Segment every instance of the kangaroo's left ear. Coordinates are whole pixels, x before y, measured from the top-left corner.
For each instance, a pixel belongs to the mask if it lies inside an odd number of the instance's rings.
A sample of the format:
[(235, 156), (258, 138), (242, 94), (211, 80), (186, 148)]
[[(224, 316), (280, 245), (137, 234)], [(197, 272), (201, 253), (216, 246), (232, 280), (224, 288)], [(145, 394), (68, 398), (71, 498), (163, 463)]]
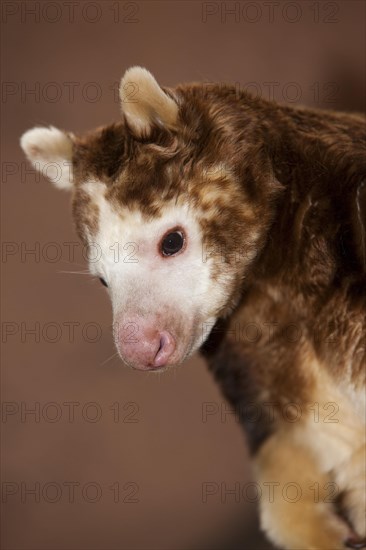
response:
[(72, 188), (73, 182), (72, 160), (73, 140), (72, 135), (64, 132), (54, 127), (36, 127), (22, 134), (20, 144), (27, 157), (34, 167), (42, 173), (46, 177), (57, 187), (63, 189), (68, 189)]
[(178, 105), (171, 97), (164, 92), (150, 72), (143, 68), (136, 66), (127, 70), (121, 81), (120, 88), (120, 97), (122, 105), (122, 111), (131, 130), (138, 137), (148, 137), (151, 132), (154, 123), (172, 130), (176, 125), (178, 118)]

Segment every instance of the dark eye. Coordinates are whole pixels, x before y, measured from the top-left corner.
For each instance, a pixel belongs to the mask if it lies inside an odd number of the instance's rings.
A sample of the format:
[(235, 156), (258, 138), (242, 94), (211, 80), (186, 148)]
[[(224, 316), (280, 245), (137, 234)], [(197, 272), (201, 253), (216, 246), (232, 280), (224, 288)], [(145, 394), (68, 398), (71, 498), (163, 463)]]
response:
[(100, 281), (103, 285), (103, 286), (108, 287), (108, 285), (105, 280), (106, 279), (104, 279), (100, 277), (100, 279), (99, 277)]
[(180, 231), (174, 231), (167, 234), (163, 239), (161, 243), (161, 251), (164, 256), (171, 256), (175, 254), (181, 250), (184, 244), (184, 234)]

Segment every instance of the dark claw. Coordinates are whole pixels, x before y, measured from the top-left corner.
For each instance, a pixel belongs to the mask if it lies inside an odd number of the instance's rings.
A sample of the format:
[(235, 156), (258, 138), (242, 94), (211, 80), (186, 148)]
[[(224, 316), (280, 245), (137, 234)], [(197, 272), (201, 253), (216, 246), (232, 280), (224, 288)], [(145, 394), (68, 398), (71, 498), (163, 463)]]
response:
[(361, 540), (356, 537), (349, 537), (345, 543), (345, 546), (349, 548), (357, 550), (361, 549), (366, 548), (366, 538), (365, 538)]

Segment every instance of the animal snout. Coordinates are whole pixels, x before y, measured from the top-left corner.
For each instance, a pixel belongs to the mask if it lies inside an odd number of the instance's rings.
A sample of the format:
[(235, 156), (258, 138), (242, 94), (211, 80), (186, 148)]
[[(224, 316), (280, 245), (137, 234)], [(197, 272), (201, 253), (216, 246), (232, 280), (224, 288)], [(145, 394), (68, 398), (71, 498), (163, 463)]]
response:
[(172, 334), (167, 330), (160, 330), (152, 320), (136, 319), (130, 319), (120, 323), (115, 332), (116, 346), (121, 357), (126, 363), (135, 368), (142, 370), (156, 369), (168, 365), (173, 355), (176, 348), (176, 343)]

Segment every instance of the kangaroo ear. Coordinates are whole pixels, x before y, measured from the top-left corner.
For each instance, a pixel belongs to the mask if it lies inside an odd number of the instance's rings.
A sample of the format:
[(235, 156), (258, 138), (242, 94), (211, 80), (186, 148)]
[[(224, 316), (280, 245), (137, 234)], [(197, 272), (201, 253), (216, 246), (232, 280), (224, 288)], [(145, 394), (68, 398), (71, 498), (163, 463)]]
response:
[(178, 105), (171, 97), (164, 92), (150, 72), (143, 68), (136, 66), (127, 70), (121, 81), (119, 92), (122, 106), (122, 111), (131, 130), (138, 137), (148, 137), (151, 132), (154, 123), (172, 130), (176, 125), (178, 117)]
[(68, 189), (72, 188), (73, 181), (72, 166), (72, 157), (73, 141), (72, 136), (54, 127), (45, 128), (43, 127), (36, 127), (23, 134), (20, 140), (20, 144), (27, 157), (34, 167), (39, 171), (60, 189)]

